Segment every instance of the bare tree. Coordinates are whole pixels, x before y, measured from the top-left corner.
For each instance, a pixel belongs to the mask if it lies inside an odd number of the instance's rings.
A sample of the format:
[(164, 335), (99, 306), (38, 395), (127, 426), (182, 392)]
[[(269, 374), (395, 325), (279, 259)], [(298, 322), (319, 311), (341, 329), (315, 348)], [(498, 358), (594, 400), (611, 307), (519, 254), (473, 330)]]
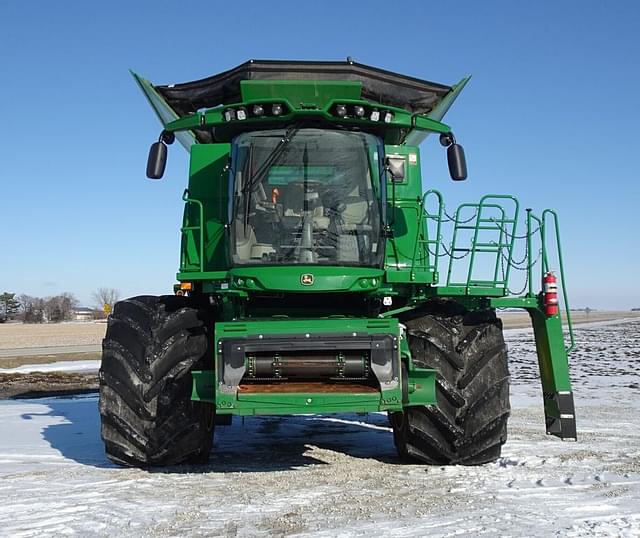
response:
[(45, 320), (44, 307), (44, 302), (41, 298), (33, 297), (23, 294), (18, 297), (18, 299), (21, 305), (22, 313), (22, 318), (24, 323), (41, 323)]
[(70, 292), (65, 292), (59, 295), (45, 298), (44, 301), (44, 311), (46, 320), (52, 322), (58, 322), (72, 319), (74, 309), (78, 303), (77, 299)]
[(95, 302), (95, 304), (101, 311), (107, 304), (111, 310), (114, 305), (119, 299), (120, 295), (120, 291), (118, 289), (112, 288), (101, 287), (92, 294), (92, 297)]
[(59, 322), (69, 320), (73, 318), (74, 310), (77, 306), (78, 302), (74, 295), (68, 292), (63, 293), (55, 296), (50, 296), (45, 298), (33, 297), (23, 294), (17, 298), (20, 305), (21, 315), (23, 322), (28, 323)]

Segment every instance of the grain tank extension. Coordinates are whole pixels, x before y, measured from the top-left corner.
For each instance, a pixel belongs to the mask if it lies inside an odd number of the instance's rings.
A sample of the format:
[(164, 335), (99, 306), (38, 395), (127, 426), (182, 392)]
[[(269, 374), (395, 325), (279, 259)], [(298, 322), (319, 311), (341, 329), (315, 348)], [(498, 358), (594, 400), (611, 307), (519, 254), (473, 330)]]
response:
[[(422, 189), (420, 143), (431, 134), (440, 138), (453, 181), (467, 178), (465, 154), (443, 117), (468, 81), (468, 77), (451, 87), (349, 62), (251, 61), (218, 75), (185, 84), (157, 85), (133, 75), (164, 127), (148, 156), (147, 176), (158, 180), (163, 175), (170, 145), (177, 140), (190, 154), (189, 178), (184, 201), (178, 281), (172, 295), (135, 297), (116, 303), (104, 341), (100, 381), (102, 435), (109, 458), (120, 465), (147, 466), (206, 461), (210, 455), (214, 427), (230, 423), (233, 416), (387, 411), (400, 457), (432, 464), (479, 464), (496, 460), (506, 439), (510, 407), (507, 351), (496, 308), (525, 309), (531, 317), (536, 342), (547, 433), (569, 440), (577, 437), (567, 355), (573, 345), (555, 212), (522, 212), (516, 197), (490, 194), (449, 212), (438, 189)], [(526, 277), (523, 290), (515, 293), (508, 289), (513, 268)], [(563, 294), (569, 333), (564, 335), (557, 293)], [(515, 259), (517, 240), (524, 243), (524, 259)]]

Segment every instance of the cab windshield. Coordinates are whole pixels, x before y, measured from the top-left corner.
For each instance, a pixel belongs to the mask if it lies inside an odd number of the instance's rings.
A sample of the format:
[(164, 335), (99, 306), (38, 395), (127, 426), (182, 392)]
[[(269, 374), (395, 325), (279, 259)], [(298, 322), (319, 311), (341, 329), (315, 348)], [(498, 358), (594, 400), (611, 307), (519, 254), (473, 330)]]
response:
[(242, 134), (234, 139), (232, 174), (233, 189), (232, 256), (234, 264), (310, 264), (380, 266), (382, 259), (381, 228), (381, 188), (385, 188), (381, 176), (382, 145), (379, 138), (365, 133), (296, 127), (286, 130), (260, 131)]

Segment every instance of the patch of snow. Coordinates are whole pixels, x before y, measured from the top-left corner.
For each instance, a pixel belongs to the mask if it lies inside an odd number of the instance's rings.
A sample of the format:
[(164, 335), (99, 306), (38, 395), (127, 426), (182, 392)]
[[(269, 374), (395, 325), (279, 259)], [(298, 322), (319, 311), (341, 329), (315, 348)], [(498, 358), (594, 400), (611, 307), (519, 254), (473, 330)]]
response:
[(61, 361), (49, 363), (28, 365), (30, 364), (12, 368), (0, 368), (0, 373), (13, 374), (20, 374), (36, 372), (76, 372), (97, 371), (100, 367), (100, 360), (83, 360), (81, 361)]

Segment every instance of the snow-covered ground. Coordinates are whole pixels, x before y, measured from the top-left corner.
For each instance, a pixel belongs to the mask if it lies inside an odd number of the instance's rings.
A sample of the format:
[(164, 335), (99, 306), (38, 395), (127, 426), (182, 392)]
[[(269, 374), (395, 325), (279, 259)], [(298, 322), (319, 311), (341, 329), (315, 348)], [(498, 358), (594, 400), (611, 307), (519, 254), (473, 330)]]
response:
[(97, 371), (100, 367), (100, 360), (79, 360), (75, 361), (59, 361), (50, 363), (38, 364), (27, 364), (22, 366), (10, 368), (0, 368), (0, 373), (15, 374), (21, 374), (37, 372), (82, 372)]
[(499, 462), (479, 467), (432, 467), (398, 463), (385, 415), (357, 415), (248, 418), (216, 432), (215, 452), (209, 465), (147, 471), (117, 468), (106, 460), (100, 439), (96, 396), (0, 402), (0, 536), (56, 536), (70, 534), (85, 536), (279, 536), (287, 535), (350, 536), (640, 536), (640, 383), (637, 370), (640, 365), (640, 319), (619, 323), (596, 324), (577, 328), (578, 350), (571, 358), (578, 417), (579, 442), (567, 443), (545, 435), (536, 362), (529, 330), (507, 331), (511, 357), (513, 415), (510, 421), (510, 436)]

